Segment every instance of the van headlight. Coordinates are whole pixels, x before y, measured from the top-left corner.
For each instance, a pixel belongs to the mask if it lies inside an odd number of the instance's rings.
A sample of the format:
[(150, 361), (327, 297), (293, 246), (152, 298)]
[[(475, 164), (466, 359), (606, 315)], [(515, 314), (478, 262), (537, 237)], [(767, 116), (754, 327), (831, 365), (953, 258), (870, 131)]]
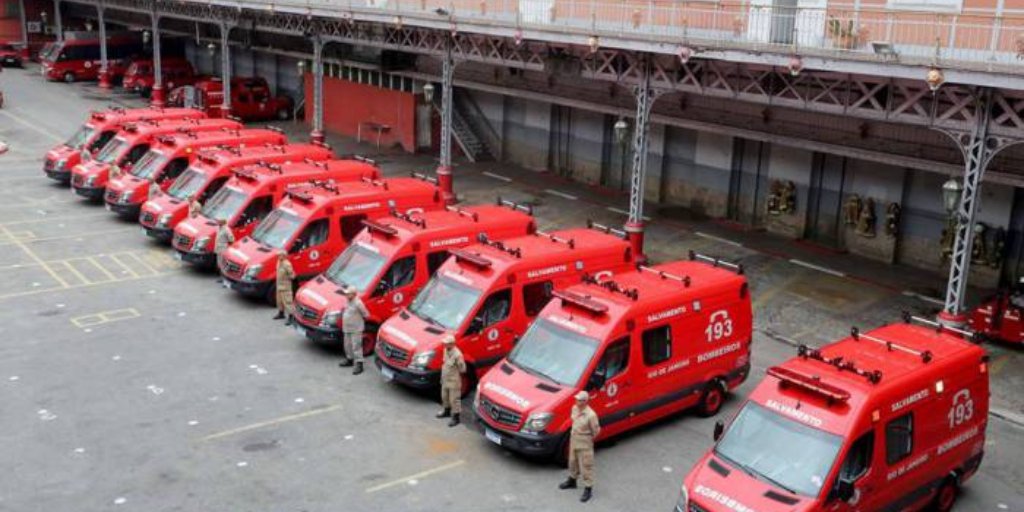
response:
[(93, 175), (86, 178), (85, 183), (84, 181), (84, 186), (88, 187), (92, 187), (95, 183), (97, 176)]
[(343, 312), (336, 310), (332, 311), (328, 311), (323, 317), (319, 325), (324, 328), (333, 328), (337, 325), (342, 313)]
[(423, 370), (426, 369), (433, 359), (436, 352), (433, 350), (428, 350), (414, 355), (409, 363), (409, 367)]
[(129, 203), (132, 197), (132, 192), (130, 191), (125, 191), (121, 193), (120, 198), (120, 202), (123, 203)]
[(211, 240), (211, 236), (205, 236), (198, 239), (193, 243), (192, 248), (194, 250), (203, 250), (207, 248)]
[(688, 490), (685, 484), (681, 487), (679, 499), (678, 498), (675, 510), (677, 512), (687, 512), (688, 508), (688, 503), (689, 499), (688, 494)]
[(521, 430), (522, 433), (539, 434), (545, 430), (553, 418), (553, 414), (548, 412), (543, 412), (539, 413), (534, 413), (529, 415)]
[(478, 382), (476, 388), (474, 395), (473, 406), (475, 410), (479, 410), (480, 404), (480, 390), (481, 386)]
[(167, 227), (171, 221), (172, 214), (168, 213), (164, 213), (159, 216), (157, 224), (158, 227)]
[(261, 271), (262, 269), (262, 264), (256, 264), (247, 268), (244, 273), (242, 277), (245, 280), (255, 280)]
[(55, 165), (56, 170), (61, 171), (65, 170), (67, 165), (67, 160), (65, 159), (61, 159), (56, 162), (56, 167)]

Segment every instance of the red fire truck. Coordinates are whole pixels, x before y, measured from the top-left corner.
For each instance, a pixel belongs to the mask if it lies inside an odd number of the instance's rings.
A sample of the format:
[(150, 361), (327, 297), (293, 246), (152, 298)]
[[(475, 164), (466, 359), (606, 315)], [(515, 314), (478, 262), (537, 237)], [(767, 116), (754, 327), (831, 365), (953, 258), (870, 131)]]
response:
[[(233, 77), (231, 83), (231, 115), (247, 122), (263, 120), (286, 120), (291, 118), (293, 105), (292, 99), (284, 95), (274, 96), (266, 80), (260, 77)], [(192, 106), (203, 110), (213, 117), (223, 117), (222, 107), (223, 103), (223, 83), (218, 77), (197, 81), (194, 86), (183, 86), (172, 90), (168, 100), (168, 105), (181, 106)]]
[(15, 44), (7, 42), (0, 42), (0, 66), (13, 67), (23, 67), (23, 52)]
[(146, 235), (163, 242), (170, 242), (176, 225), (188, 216), (189, 203), (196, 199), (201, 206), (220, 189), (232, 175), (231, 170), (259, 162), (282, 163), (310, 160), (321, 161), (334, 157), (329, 147), (318, 144), (296, 144), (276, 145), (267, 144), (260, 146), (235, 147), (223, 146), (202, 151), (194, 162), (164, 193), (144, 203), (140, 212), (139, 221)]
[(1012, 344), (1024, 344), (1024, 278), (1022, 278), (1015, 291), (1002, 291), (993, 296), (986, 299), (978, 308), (974, 310), (970, 318), (970, 327), (984, 338)]
[(191, 165), (202, 150), (210, 148), (229, 147), (244, 148), (248, 146), (281, 145), (287, 142), (285, 135), (280, 130), (262, 129), (222, 130), (217, 131), (176, 133), (157, 137), (155, 145), (125, 174), (108, 182), (104, 197), (107, 209), (122, 217), (134, 220), (138, 218), (142, 205), (149, 197), (149, 178), (153, 177), (162, 190), (166, 191), (183, 172)]
[[(80, 81), (94, 81), (98, 79), (101, 66), (101, 54), (99, 41), (95, 34), (90, 33), (78, 38), (55, 42), (45, 55), (41, 55), (41, 72), (46, 79), (53, 81), (75, 82)], [(109, 78), (113, 80), (122, 78), (132, 58), (145, 53), (140, 33), (127, 32), (119, 35), (107, 36), (107, 69)]]
[(49, 178), (64, 182), (70, 182), (72, 169), (80, 163), (83, 151), (95, 152), (105, 146), (114, 136), (123, 124), (152, 119), (170, 119), (203, 118), (207, 117), (204, 112), (194, 109), (174, 108), (166, 109), (148, 108), (127, 110), (122, 108), (112, 108), (103, 112), (93, 112), (83, 125), (65, 142), (48, 151), (45, 157), (43, 170)]
[[(150, 97), (154, 81), (154, 64), (152, 60), (139, 60), (132, 61), (126, 71), (121, 86), (126, 90), (135, 92), (145, 97)], [(202, 78), (195, 74), (192, 64), (184, 58), (163, 58), (162, 63), (162, 77), (164, 90), (171, 90), (180, 86), (192, 85)]]
[(171, 134), (176, 132), (191, 133), (226, 129), (237, 130), (243, 128), (240, 122), (224, 119), (147, 120), (125, 124), (121, 129), (95, 156), (73, 168), (71, 186), (73, 193), (88, 200), (97, 201), (102, 198), (107, 184), (111, 168), (116, 166), (120, 171), (129, 171), (134, 164), (148, 152), (158, 136)]
[(439, 382), (442, 338), (449, 334), (454, 335), (470, 369), (468, 379), (463, 379), (466, 390), (471, 389), (471, 383), (507, 354), (533, 318), (544, 308), (554, 291), (579, 282), (586, 273), (605, 276), (630, 269), (634, 263), (634, 256), (623, 234), (603, 229), (571, 229), (548, 233), (541, 232), (500, 242), (487, 240), (461, 249), (449, 250), (451, 256), (407, 308), (383, 323), (378, 333), (376, 361), (384, 379), (419, 388), (435, 388)]
[(345, 285), (354, 287), (370, 313), (366, 330), (366, 352), (371, 353), (376, 340), (377, 327), (400, 309), (407, 306), (449, 255), (449, 250), (464, 247), (476, 242), (478, 234), (494, 241), (527, 235), (535, 231), (535, 222), (528, 207), (500, 201), (498, 205), (486, 205), (461, 208), (454, 207), (412, 215), (398, 213), (372, 221), (363, 221), (366, 227), (323, 274), (303, 285), (296, 295), (296, 326), (306, 338), (319, 343), (341, 343), (340, 314), (348, 302), (340, 290)]
[(224, 221), (231, 230), (236, 240), (249, 236), (254, 228), (278, 205), (291, 185), (314, 181), (338, 184), (366, 179), (374, 180), (380, 178), (380, 170), (373, 162), (365, 159), (310, 161), (276, 164), (264, 162), (232, 171), (235, 176), (205, 203), (201, 215), (186, 219), (175, 227), (172, 244), (181, 260), (205, 267), (212, 267), (215, 263), (214, 245), (216, 241), (219, 221)]
[(818, 349), (799, 347), (798, 356), (770, 369), (725, 430), (722, 422), (715, 424), (715, 447), (697, 463), (685, 479), (676, 510), (685, 512), (788, 511), (913, 511), (930, 505), (933, 510), (947, 512), (953, 508), (959, 487), (974, 475), (984, 455), (989, 396), (987, 356), (981, 347), (963, 338), (964, 331), (945, 328), (934, 322), (906, 316), (904, 321), (863, 333), (854, 328), (849, 337)]
[(287, 191), (285, 199), (256, 227), (251, 236), (237, 241), (223, 255), (223, 266), (220, 270), (230, 288), (248, 296), (265, 298), (269, 303), (274, 304), (277, 251), (285, 249), (300, 283), (324, 271), (351, 242), (363, 227), (363, 221), (384, 217), (392, 210), (409, 213), (444, 208), (436, 183), (421, 177), (355, 181), (339, 184), (317, 183), (295, 186)]
[(644, 267), (605, 278), (586, 277), (583, 283), (558, 290), (506, 359), (481, 378), (473, 409), (481, 420), (487, 440), (525, 455), (567, 457), (574, 394), (586, 389), (602, 426), (599, 441), (693, 406), (702, 417), (717, 414), (728, 391), (738, 387), (749, 375), (752, 334), (751, 298), (741, 267), (692, 252), (689, 260)]

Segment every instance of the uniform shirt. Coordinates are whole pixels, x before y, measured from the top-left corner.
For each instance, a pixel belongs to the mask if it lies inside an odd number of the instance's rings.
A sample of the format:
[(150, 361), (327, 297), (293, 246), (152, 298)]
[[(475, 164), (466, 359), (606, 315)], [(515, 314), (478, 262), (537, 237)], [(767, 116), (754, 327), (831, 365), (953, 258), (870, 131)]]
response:
[(357, 296), (349, 300), (342, 314), (342, 331), (348, 333), (353, 333), (362, 332), (365, 327), (365, 318), (369, 316), (369, 312), (359, 297)]
[(148, 199), (152, 199), (156, 197), (159, 193), (161, 189), (158, 183), (154, 181), (149, 183), (148, 192)]
[(441, 370), (441, 384), (455, 386), (461, 385), (461, 374), (466, 372), (467, 368), (461, 351), (457, 347), (453, 346), (449, 349), (443, 349), (443, 362)]
[(215, 254), (219, 255), (232, 244), (235, 240), (232, 230), (225, 224), (225, 225), (219, 227), (216, 236), (214, 250)]
[(198, 215), (202, 208), (198, 200), (192, 200), (188, 205), (188, 215), (191, 217)]
[(572, 419), (571, 436), (571, 449), (593, 449), (594, 441), (600, 432), (600, 425), (596, 413), (587, 405), (583, 406), (581, 410), (580, 405), (574, 405), (571, 414)]
[(276, 279), (276, 285), (278, 290), (291, 289), (292, 285), (292, 281), (294, 278), (294, 271), (290, 261), (284, 259), (279, 261), (277, 268)]

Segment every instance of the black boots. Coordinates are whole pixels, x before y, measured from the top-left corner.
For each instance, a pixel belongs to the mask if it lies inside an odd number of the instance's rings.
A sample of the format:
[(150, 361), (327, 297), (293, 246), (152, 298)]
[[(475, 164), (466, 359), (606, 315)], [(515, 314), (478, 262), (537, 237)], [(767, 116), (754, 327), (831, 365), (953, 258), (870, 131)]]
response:
[(362, 373), (363, 373), (363, 363), (361, 362), (355, 362), (354, 365), (353, 375), (358, 375)]
[(292, 316), (289, 316), (286, 321), (285, 324), (286, 326), (290, 326), (294, 325), (294, 320)]
[(592, 488), (590, 487), (585, 487), (583, 492), (580, 498), (580, 501), (585, 503), (586, 502), (590, 500), (592, 496)]
[(454, 427), (460, 424), (460, 414), (458, 413), (453, 413), (451, 419), (448, 424), (448, 427)]
[(274, 320), (278, 320), (286, 318), (283, 312), (279, 310), (277, 313), (277, 315), (273, 317)]
[(349, 367), (353, 366), (353, 361), (348, 358), (343, 356), (341, 360), (338, 365), (340, 367)]
[(451, 409), (449, 408), (445, 408), (441, 411), (439, 412), (434, 416), (437, 418), (447, 418), (451, 416)]
[(569, 489), (573, 489), (577, 488), (577, 483), (576, 479), (570, 477), (559, 485), (559, 489), (565, 490)]

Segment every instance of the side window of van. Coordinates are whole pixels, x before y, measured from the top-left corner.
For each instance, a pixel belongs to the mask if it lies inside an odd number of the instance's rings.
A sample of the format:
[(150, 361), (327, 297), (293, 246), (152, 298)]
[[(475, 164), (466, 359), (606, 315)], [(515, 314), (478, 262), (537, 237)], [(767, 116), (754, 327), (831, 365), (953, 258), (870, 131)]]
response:
[(429, 254), (427, 257), (427, 269), (429, 275), (433, 275), (437, 270), (449, 257), (449, 252), (442, 250)]
[(911, 454), (913, 450), (913, 416), (911, 412), (887, 422), (885, 429), (886, 443), (886, 460), (889, 465), (894, 464), (902, 460)]
[(510, 289), (504, 289), (493, 293), (486, 299), (483, 305), (471, 322), (466, 332), (466, 335), (475, 334), (490, 326), (507, 318), (510, 312), (512, 295)]
[(88, 149), (93, 152), (103, 148), (114, 136), (116, 133), (116, 131), (107, 131), (100, 134), (93, 143)]
[(132, 148), (125, 156), (122, 161), (122, 164), (127, 165), (131, 165), (138, 161), (149, 149), (149, 144), (141, 144)]
[(235, 227), (243, 226), (262, 219), (271, 211), (273, 207), (272, 196), (267, 195), (253, 199), (243, 212), (238, 221)]
[(839, 479), (852, 482), (855, 481), (865, 474), (870, 467), (872, 460), (872, 454), (874, 450), (874, 441), (875, 437), (873, 431), (869, 431), (854, 442), (847, 454), (839, 473)]
[(367, 217), (364, 215), (351, 215), (340, 218), (340, 228), (342, 239), (347, 243), (351, 241), (363, 228), (362, 221)]
[(416, 263), (415, 256), (408, 256), (394, 262), (384, 275), (373, 295), (379, 296), (384, 294), (391, 290), (405, 286), (411, 283), (415, 277)]
[(322, 244), (327, 240), (328, 234), (329, 223), (328, 219), (319, 219), (306, 226), (293, 245), (291, 251), (292, 253), (304, 250)]
[(158, 181), (161, 183), (168, 181), (173, 181), (179, 177), (188, 166), (188, 160), (184, 158), (179, 158), (167, 164), (162, 175)]
[(624, 371), (628, 365), (629, 359), (629, 335), (611, 343), (606, 350), (594, 372), (595, 375), (600, 375), (604, 381), (610, 380)]
[(530, 317), (534, 317), (538, 315), (551, 298), (553, 285), (551, 281), (530, 284), (523, 287), (523, 298), (526, 314)]
[(229, 177), (221, 177), (214, 180), (207, 186), (205, 191), (201, 195), (199, 199), (201, 203), (203, 203), (215, 194), (227, 181)]
[(671, 329), (669, 325), (664, 325), (656, 328), (649, 329), (643, 332), (642, 337), (643, 358), (645, 366), (653, 366), (666, 361), (671, 358), (672, 352), (671, 342), (672, 338), (671, 333)]

